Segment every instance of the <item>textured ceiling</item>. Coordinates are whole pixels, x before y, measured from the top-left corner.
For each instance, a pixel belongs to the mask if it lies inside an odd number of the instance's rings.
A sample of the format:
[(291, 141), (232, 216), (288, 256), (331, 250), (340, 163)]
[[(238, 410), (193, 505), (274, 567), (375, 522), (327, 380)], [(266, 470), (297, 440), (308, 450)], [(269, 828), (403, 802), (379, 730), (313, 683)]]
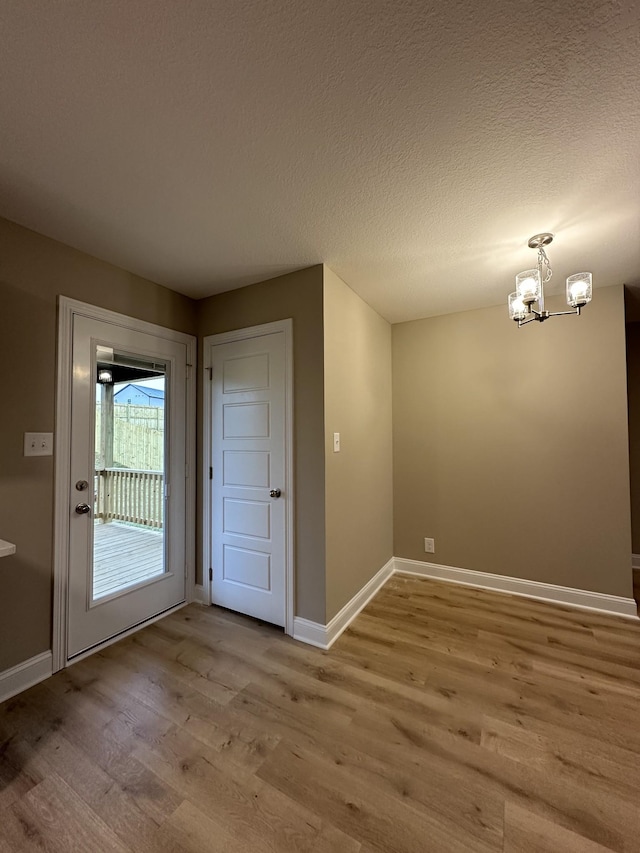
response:
[(515, 274), (536, 260), (525, 240), (540, 229), (557, 233), (550, 254), (556, 274), (552, 291), (561, 291), (566, 274), (589, 269), (597, 286), (640, 280), (640, 49), (640, 5), (636, 2), (580, 2), (368, 0), (3, 0), (0, 9), (0, 215), (194, 297), (203, 296), (325, 261), (370, 304), (392, 322), (506, 302)]

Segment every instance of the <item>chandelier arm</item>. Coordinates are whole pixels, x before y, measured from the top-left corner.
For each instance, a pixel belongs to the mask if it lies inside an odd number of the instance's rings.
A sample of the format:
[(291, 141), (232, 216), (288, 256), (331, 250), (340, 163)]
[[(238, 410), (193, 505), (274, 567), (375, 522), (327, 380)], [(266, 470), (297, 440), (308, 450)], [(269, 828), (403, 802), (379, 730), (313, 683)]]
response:
[[(538, 316), (533, 316), (526, 320), (518, 320), (518, 327), (520, 327), (528, 324), (537, 320), (541, 320), (539, 316)], [(538, 312), (535, 312), (536, 314), (537, 315)]]
[(555, 316), (574, 315), (581, 315), (581, 306), (577, 306), (575, 310), (567, 311), (556, 312), (552, 312), (548, 313), (549, 317)]

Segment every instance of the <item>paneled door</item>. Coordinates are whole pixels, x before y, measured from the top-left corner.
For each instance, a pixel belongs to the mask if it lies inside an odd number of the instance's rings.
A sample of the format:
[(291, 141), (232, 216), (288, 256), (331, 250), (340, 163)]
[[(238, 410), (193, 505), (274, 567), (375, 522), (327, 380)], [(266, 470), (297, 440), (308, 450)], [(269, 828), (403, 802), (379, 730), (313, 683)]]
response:
[(70, 452), (70, 476), (68, 486), (69, 559), (67, 591), (67, 659), (75, 657), (185, 601), (187, 460), (187, 363), (189, 342), (167, 338), (79, 314), (73, 314)]
[(285, 537), (287, 491), (285, 485), (285, 333), (275, 333), (211, 346), (211, 519), (212, 603), (282, 626), (285, 625), (286, 602)]

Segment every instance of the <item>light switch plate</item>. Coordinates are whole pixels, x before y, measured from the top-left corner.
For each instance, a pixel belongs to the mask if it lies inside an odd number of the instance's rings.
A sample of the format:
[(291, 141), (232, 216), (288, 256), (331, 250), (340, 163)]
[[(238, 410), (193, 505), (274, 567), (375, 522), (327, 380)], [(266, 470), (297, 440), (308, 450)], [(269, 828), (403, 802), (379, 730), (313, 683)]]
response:
[(28, 432), (24, 434), (24, 456), (53, 456), (53, 433), (34, 433)]
[(334, 431), (333, 436), (333, 451), (336, 452), (340, 452), (340, 433)]

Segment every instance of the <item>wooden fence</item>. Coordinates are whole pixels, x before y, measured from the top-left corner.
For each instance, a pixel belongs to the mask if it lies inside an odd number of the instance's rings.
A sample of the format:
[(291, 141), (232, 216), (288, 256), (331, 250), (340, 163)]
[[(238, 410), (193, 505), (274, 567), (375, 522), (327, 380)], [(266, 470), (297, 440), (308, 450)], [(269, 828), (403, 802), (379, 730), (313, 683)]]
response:
[(164, 430), (165, 418), (165, 411), (164, 407), (160, 407), (141, 405), (114, 403), (114, 417), (115, 423), (124, 422), (141, 426), (156, 430)]
[[(156, 407), (114, 404), (113, 459), (114, 466), (136, 470), (158, 471), (164, 468), (164, 446), (165, 438), (164, 425), (165, 409)], [(99, 455), (101, 422), (101, 406), (99, 402), (96, 408), (96, 465), (100, 465)]]
[(164, 490), (162, 471), (151, 471), (110, 468), (96, 471), (96, 498), (95, 517), (102, 522), (108, 522), (114, 520), (138, 524), (153, 528), (163, 528)]

